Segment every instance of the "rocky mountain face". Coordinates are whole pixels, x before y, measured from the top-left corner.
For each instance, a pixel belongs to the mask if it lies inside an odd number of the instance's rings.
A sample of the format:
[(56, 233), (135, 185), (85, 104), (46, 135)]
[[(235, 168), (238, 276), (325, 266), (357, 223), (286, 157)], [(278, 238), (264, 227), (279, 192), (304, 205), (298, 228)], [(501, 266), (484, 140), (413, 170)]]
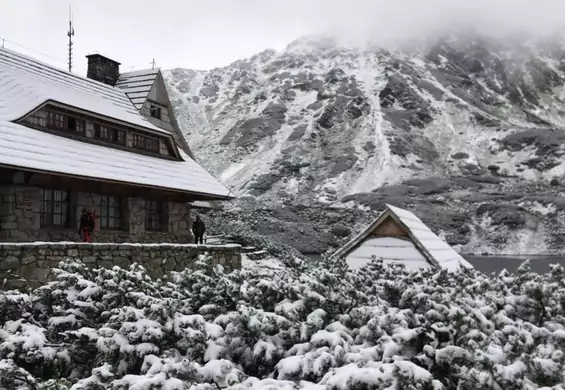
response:
[(222, 68), (206, 71), (175, 69), (164, 72), (179, 120), (197, 160), (241, 197), (236, 206), (216, 214), (228, 225), (244, 221), (252, 230), (293, 245), (303, 252), (320, 252), (339, 245), (389, 203), (413, 210), (436, 231), (464, 252), (551, 253), (565, 248), (564, 198), (565, 146), (565, 40), (555, 36), (533, 41), (492, 39), (477, 35), (449, 36), (425, 44), (402, 47), (392, 51), (370, 46), (352, 48), (325, 37), (301, 38), (279, 53), (269, 50)]

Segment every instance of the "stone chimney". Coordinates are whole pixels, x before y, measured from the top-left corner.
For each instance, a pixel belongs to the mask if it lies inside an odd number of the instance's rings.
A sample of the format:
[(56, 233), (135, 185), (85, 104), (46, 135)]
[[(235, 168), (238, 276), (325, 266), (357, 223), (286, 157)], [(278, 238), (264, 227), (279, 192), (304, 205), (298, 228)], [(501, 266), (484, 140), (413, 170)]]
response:
[(119, 76), (119, 67), (120, 63), (103, 56), (99, 54), (91, 54), (86, 56), (88, 60), (87, 77), (94, 80), (113, 86), (114, 86)]

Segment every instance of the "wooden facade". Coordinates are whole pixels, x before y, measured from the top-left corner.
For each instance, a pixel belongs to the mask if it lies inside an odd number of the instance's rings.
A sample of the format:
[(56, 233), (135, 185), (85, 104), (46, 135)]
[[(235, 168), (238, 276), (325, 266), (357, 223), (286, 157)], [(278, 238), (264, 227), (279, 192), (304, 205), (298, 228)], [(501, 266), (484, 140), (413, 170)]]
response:
[(185, 193), (118, 183), (114, 183), (67, 176), (0, 168), (0, 242), (45, 241), (75, 241), (79, 239), (77, 231), (82, 208), (97, 215), (94, 240), (107, 242), (191, 242), (192, 238), (191, 231), (190, 203), (196, 197)]
[(369, 236), (380, 237), (408, 237), (409, 235), (405, 228), (398, 223), (395, 219), (389, 216), (383, 220), (383, 222), (376, 226)]

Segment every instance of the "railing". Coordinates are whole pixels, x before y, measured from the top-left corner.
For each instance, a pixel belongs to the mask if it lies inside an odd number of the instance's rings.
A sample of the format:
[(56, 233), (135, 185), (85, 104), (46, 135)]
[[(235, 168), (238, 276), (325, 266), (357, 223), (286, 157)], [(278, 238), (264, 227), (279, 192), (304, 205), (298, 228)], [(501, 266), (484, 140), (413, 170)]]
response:
[(203, 239), (206, 244), (210, 244), (210, 242), (208, 241), (212, 240), (212, 242), (218, 244), (218, 243), (222, 243), (225, 238), (225, 235), (216, 235), (214, 236), (207, 236)]

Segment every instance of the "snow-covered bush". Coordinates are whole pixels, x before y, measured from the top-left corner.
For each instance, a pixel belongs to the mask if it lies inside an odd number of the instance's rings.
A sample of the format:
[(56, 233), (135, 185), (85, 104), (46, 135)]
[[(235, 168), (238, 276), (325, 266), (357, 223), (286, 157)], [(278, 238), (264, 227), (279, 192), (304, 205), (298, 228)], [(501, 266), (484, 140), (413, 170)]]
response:
[(197, 270), (174, 273), (153, 281), (144, 268), (136, 264), (127, 269), (88, 269), (80, 262), (61, 263), (56, 279), (27, 295), (13, 291), (0, 293), (0, 388), (48, 390), (119, 390), (304, 389), (315, 390), (370, 389), (461, 389), (563, 389), (565, 385), (565, 272), (559, 265), (543, 276), (531, 272), (527, 262), (514, 274), (485, 275), (469, 269), (455, 274), (430, 270), (412, 273), (400, 266), (385, 267), (379, 260), (358, 271), (349, 271), (343, 261), (325, 261), (320, 264), (266, 268), (254, 265), (229, 274), (203, 256)]

